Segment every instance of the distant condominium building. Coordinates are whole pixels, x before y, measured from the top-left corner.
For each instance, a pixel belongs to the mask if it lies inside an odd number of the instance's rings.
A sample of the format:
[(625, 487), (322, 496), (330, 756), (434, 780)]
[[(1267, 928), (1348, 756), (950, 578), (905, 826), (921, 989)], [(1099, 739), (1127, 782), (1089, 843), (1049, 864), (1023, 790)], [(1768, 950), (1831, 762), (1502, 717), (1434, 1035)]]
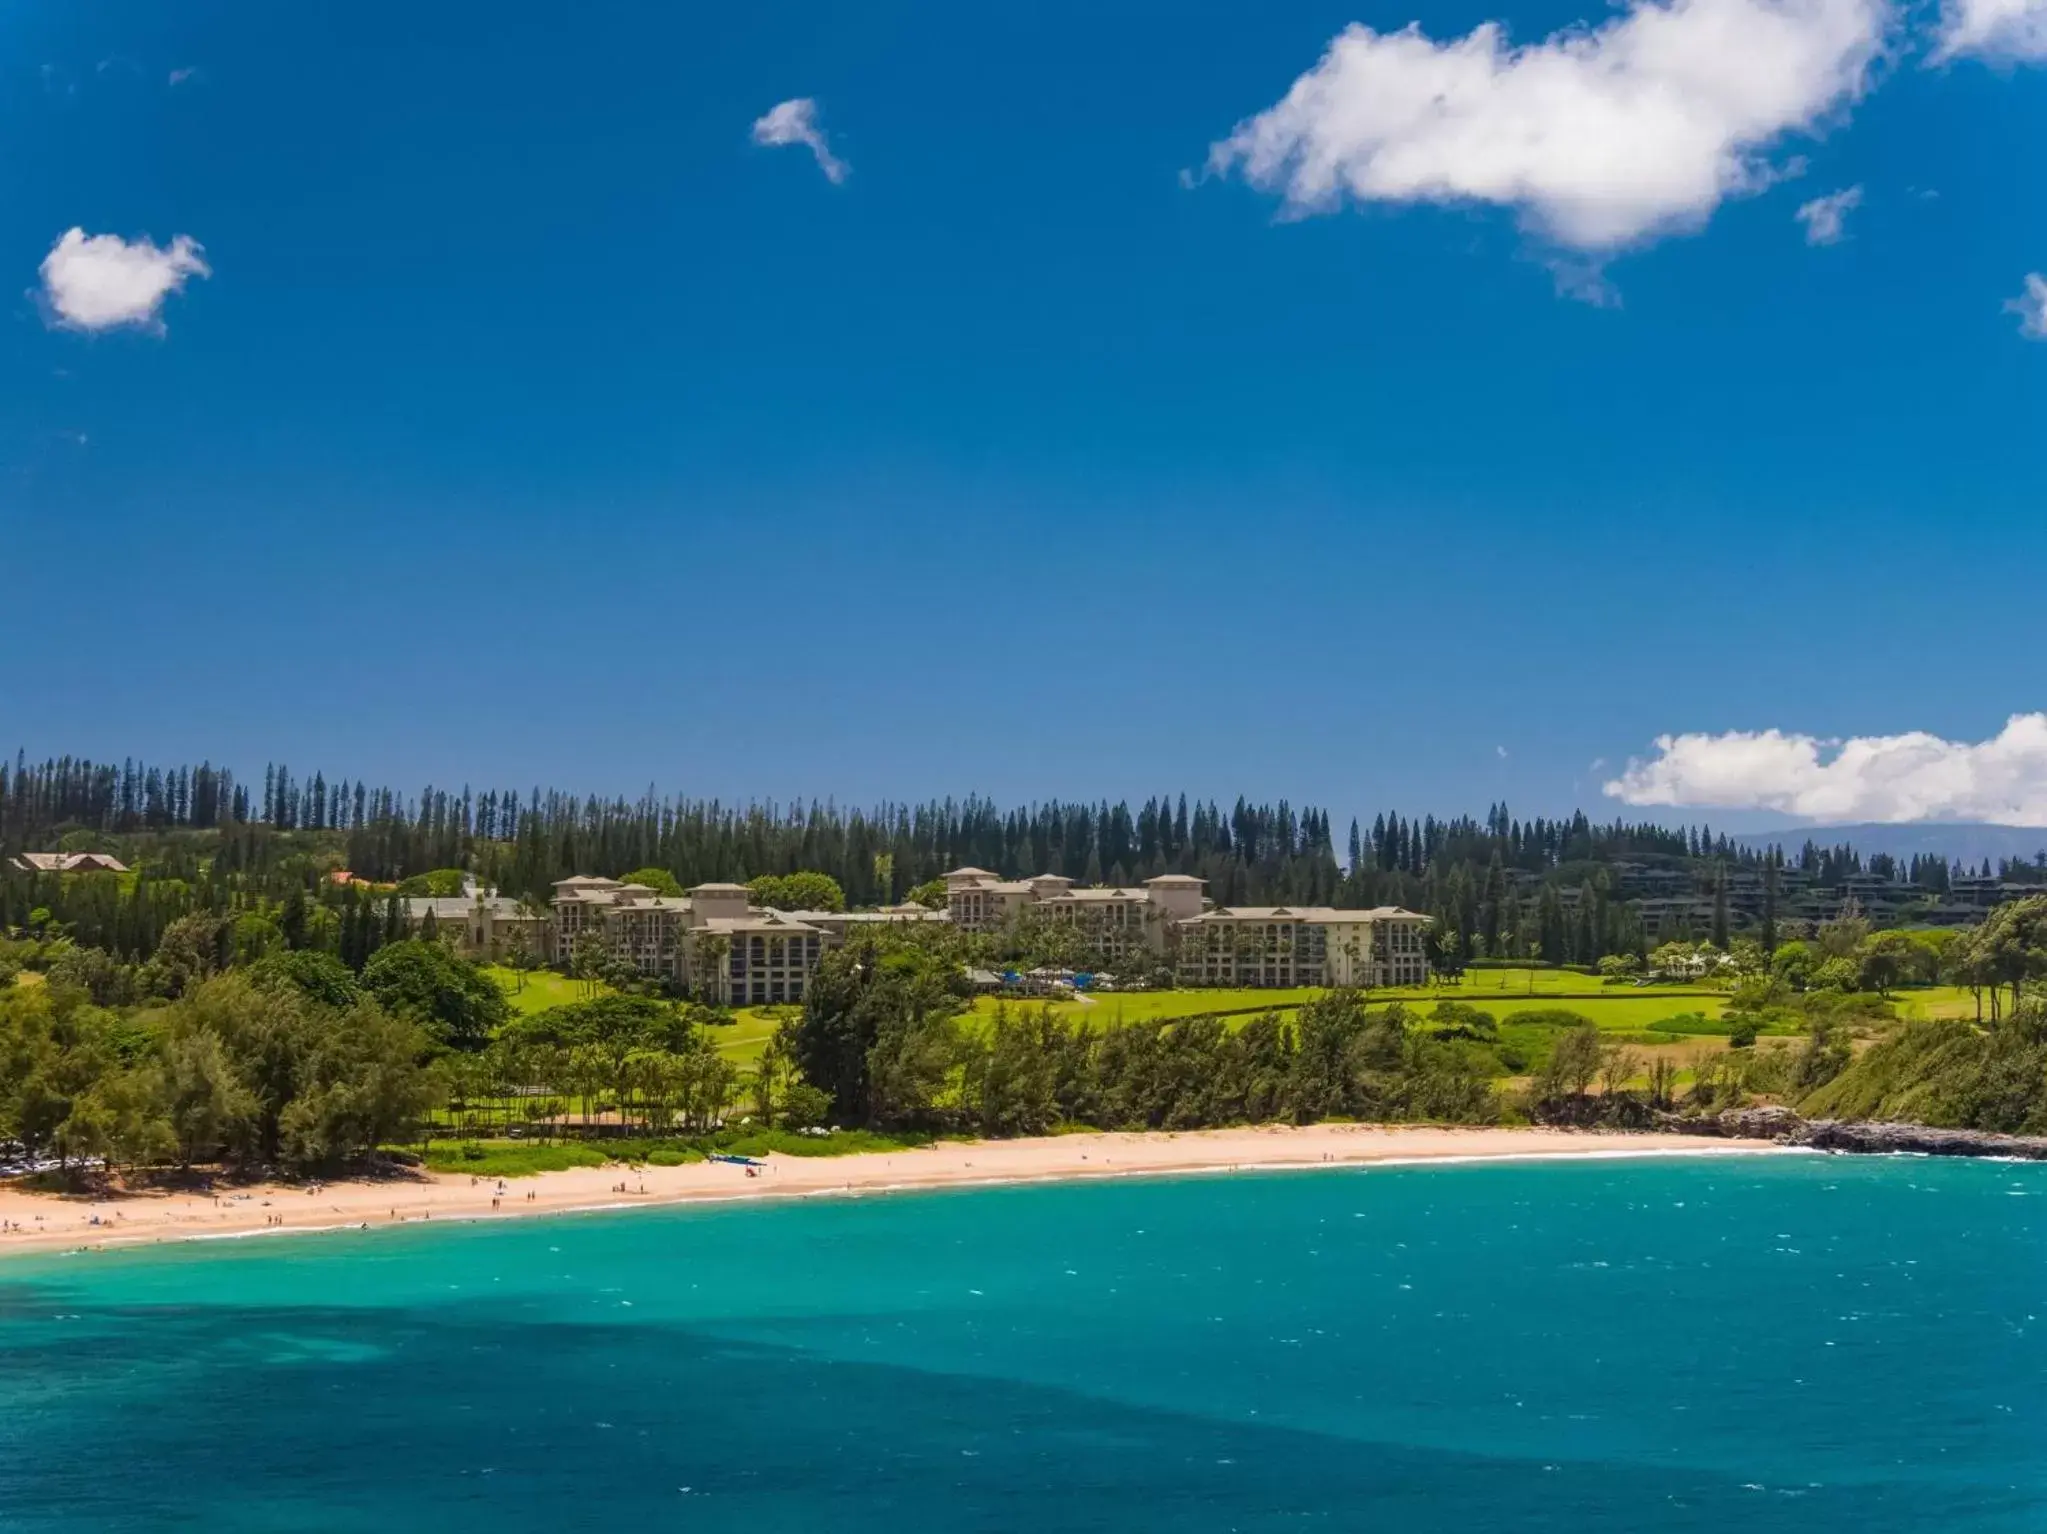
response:
[(1148, 965), (1170, 967), (1180, 984), (1213, 986), (1381, 986), (1422, 984), (1430, 975), (1423, 941), (1430, 919), (1400, 908), (1342, 909), (1326, 907), (1206, 907), (1203, 881), (1190, 875), (1161, 874), (1132, 887), (1080, 887), (1064, 876), (1046, 874), (1023, 880), (1005, 880), (983, 868), (963, 867), (944, 875), (951, 921), (962, 931), (993, 933), (1028, 919), (1071, 922), (1086, 935), (1093, 960), (1108, 969)]

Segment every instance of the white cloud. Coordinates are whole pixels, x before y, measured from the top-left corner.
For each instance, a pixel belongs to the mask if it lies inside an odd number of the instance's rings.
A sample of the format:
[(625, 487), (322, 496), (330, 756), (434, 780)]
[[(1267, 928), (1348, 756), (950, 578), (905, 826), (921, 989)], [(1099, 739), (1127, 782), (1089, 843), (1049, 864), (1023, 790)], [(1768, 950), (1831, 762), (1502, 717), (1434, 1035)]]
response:
[(168, 77), (168, 85), (173, 88), (195, 81), (201, 77), (201, 72), (196, 66), (175, 68), (170, 71)]
[(1795, 219), (1804, 226), (1806, 242), (1810, 245), (1819, 246), (1837, 244), (1844, 236), (1846, 215), (1860, 205), (1863, 195), (1862, 187), (1857, 185), (1806, 202), (1796, 210)]
[(1635, 0), (1622, 15), (1595, 29), (1574, 28), (1517, 49), (1491, 21), (1455, 41), (1434, 42), (1415, 25), (1389, 35), (1350, 25), (1278, 104), (1244, 122), (1211, 149), (1207, 168), (1282, 195), (1294, 215), (1331, 210), (1344, 201), (1512, 206), (1539, 236), (1568, 249), (1601, 255), (1669, 231), (1698, 227), (1725, 198), (1757, 192), (1782, 174), (1768, 152), (1786, 134), (1817, 132), (1865, 90), (1892, 18), (1889, 0)]
[(2029, 339), (2047, 341), (2047, 277), (2039, 273), (2028, 273), (2024, 280), (2024, 291), (2019, 296), (2007, 301), (2004, 307), (2005, 311), (2019, 316), (2021, 335)]
[(1947, 741), (1924, 731), (1832, 741), (1775, 730), (1660, 736), (1655, 758), (1631, 761), (1622, 776), (1605, 784), (1603, 792), (1628, 804), (1773, 810), (1821, 821), (1841, 822), (1958, 819), (2029, 825), (2047, 824), (2047, 713), (2014, 714), (1996, 736), (1979, 743)]
[(129, 325), (161, 332), (160, 310), (166, 296), (181, 290), (191, 276), (210, 277), (212, 271), (203, 259), (202, 247), (188, 236), (178, 235), (163, 249), (145, 237), (131, 243), (116, 235), (89, 236), (76, 226), (60, 237), (41, 264), (42, 302), (53, 324), (91, 332)]
[(1946, 0), (1942, 12), (1939, 39), (1933, 58), (1938, 63), (1969, 54), (2000, 62), (2047, 62), (2047, 0)]
[(810, 149), (820, 169), (833, 184), (841, 184), (850, 172), (850, 167), (831, 153), (826, 135), (817, 125), (817, 104), (812, 98), (797, 98), (779, 103), (752, 125), (752, 137), (756, 143), (768, 146), (800, 145)]

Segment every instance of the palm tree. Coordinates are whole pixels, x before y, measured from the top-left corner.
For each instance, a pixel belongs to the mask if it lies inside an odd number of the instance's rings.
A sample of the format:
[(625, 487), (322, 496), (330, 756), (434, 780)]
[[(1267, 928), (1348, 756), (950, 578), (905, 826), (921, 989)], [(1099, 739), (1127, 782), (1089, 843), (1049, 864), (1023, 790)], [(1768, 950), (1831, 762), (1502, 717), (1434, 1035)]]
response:
[(695, 1000), (715, 1006), (725, 989), (719, 978), (730, 953), (731, 939), (723, 934), (699, 930), (691, 935), (688, 970), (691, 992)]

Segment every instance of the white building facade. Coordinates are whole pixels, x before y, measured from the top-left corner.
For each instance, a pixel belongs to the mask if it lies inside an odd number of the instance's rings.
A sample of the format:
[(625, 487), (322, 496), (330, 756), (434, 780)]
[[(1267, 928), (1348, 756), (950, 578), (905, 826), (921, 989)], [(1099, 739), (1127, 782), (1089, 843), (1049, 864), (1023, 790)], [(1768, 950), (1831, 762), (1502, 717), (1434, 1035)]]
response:
[(1109, 969), (1169, 966), (1179, 984), (1230, 987), (1379, 987), (1421, 985), (1429, 979), (1425, 940), (1430, 918), (1401, 908), (1261, 907), (1208, 907), (1203, 895), (1204, 881), (1189, 875), (1160, 875), (1131, 887), (1079, 887), (1063, 876), (1046, 874), (1025, 880), (1004, 880), (981, 868), (965, 867), (945, 874), (949, 912), (960, 931), (996, 932), (1033, 919), (1072, 922), (1087, 935), (1094, 960)]

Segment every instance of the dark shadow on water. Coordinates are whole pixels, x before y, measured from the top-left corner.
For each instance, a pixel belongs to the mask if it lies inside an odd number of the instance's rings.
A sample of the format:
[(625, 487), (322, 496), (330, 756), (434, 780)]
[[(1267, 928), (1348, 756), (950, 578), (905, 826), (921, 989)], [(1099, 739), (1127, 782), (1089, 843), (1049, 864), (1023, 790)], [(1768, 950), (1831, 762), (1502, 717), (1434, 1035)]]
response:
[(1047, 1530), (1130, 1531), (1433, 1530), (1776, 1531), (2037, 1527), (2031, 1501), (1959, 1503), (1956, 1488), (1914, 1484), (1762, 1489), (1683, 1469), (1459, 1454), (1139, 1408), (1030, 1384), (836, 1361), (660, 1324), (567, 1324), (476, 1301), (407, 1310), (197, 1307), (68, 1311), (63, 1291), (0, 1287), (0, 1529), (12, 1534), (188, 1529), (390, 1534), (642, 1529), (820, 1534)]

